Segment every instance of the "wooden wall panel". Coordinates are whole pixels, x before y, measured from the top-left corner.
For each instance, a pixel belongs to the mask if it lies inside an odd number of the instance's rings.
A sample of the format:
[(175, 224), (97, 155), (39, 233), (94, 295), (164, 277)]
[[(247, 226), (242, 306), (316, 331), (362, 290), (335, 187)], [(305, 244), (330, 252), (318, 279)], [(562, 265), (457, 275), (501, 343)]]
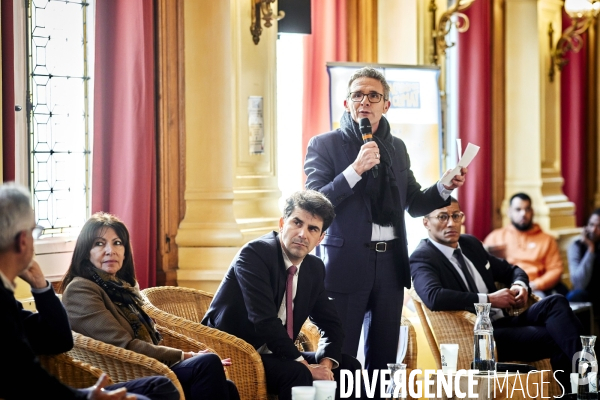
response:
[(496, 229), (502, 226), (502, 205), (505, 195), (505, 82), (505, 36), (504, 32), (505, 28), (505, 0), (493, 0), (492, 23), (493, 24), (492, 33), (492, 110), (494, 110), (492, 117), (492, 164), (492, 228)]
[(158, 185), (157, 189), (158, 199), (157, 205), (158, 217), (157, 237), (158, 243), (157, 268), (156, 280), (158, 285), (177, 285), (178, 250), (175, 240), (178, 227), (185, 213), (184, 191), (185, 187), (185, 152), (184, 93), (183, 89), (184, 77), (183, 8), (183, 0), (157, 0), (156, 5), (156, 32), (157, 122), (158, 166), (157, 173)]

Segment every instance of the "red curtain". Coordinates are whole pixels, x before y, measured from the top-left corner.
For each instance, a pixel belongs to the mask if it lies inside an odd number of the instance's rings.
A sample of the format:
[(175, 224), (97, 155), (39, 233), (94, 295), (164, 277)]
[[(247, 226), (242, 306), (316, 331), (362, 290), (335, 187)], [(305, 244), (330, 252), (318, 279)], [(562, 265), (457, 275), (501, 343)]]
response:
[(467, 215), (465, 223), (466, 232), (475, 236), (482, 241), (492, 228), (492, 211), (491, 130), (492, 126), (491, 85), (492, 1), (477, 1), (465, 12), (470, 20), (470, 27), (468, 31), (458, 35), (458, 88), (459, 93), (458, 108), (458, 135), (462, 140), (463, 150), (469, 142), (480, 146), (479, 153), (469, 167), (465, 185), (461, 188), (459, 193), (462, 211)]
[(154, 61), (153, 12), (153, 2), (144, 0), (128, 0), (124, 1), (98, 1), (96, 12), (96, 57), (95, 72), (93, 169), (92, 188), (92, 210), (110, 212), (121, 218), (128, 227), (135, 256), (136, 274), (141, 288), (155, 285), (156, 255), (156, 165)]
[[(329, 79), (326, 68), (326, 62), (347, 61), (347, 11), (346, 0), (333, 0), (329, 1), (311, 0), (311, 12), (312, 34), (305, 37), (304, 48), (304, 76), (303, 113), (304, 117), (302, 131), (302, 166), (306, 153), (306, 148), (311, 137), (330, 130)], [(302, 181), (304, 185), (306, 177), (302, 171)], [(342, 116), (334, 116), (335, 119)]]
[[(2, 145), (3, 181), (14, 181), (15, 177), (15, 120), (14, 67), (13, 1), (2, 1), (0, 11), (2, 18), (1, 31), (2, 39), (1, 43), (2, 47)], [(21, 105), (24, 109), (20, 112), (26, 112), (25, 105)]]
[[(583, 34), (583, 48), (577, 53), (571, 51), (566, 54), (568, 62), (560, 74), (561, 96), (561, 155), (562, 175), (564, 179), (563, 192), (575, 204), (576, 212), (576, 226), (583, 226), (586, 222), (585, 194), (587, 166), (586, 155), (586, 89), (587, 85), (586, 74), (586, 56), (587, 34)], [(571, 20), (563, 10), (563, 30), (571, 25)]]

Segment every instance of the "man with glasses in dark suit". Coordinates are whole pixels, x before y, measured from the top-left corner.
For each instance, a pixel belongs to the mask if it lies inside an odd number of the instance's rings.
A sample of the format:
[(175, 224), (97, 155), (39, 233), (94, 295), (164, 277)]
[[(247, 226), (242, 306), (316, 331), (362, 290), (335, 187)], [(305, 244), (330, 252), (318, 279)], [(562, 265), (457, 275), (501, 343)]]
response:
[[(452, 198), (451, 205), (435, 210), (423, 218), (423, 225), (428, 231), (429, 239), (423, 239), (409, 258), (414, 288), (425, 305), (432, 311), (445, 311), (466, 310), (474, 313), (474, 303), (491, 303), (490, 318), (493, 324), (498, 353), (498, 361), (509, 361), (513, 360), (532, 361), (549, 358), (557, 378), (565, 388), (569, 387), (572, 357), (582, 348), (580, 340), (581, 324), (570, 308), (567, 300), (561, 295), (551, 295), (532, 305), (518, 316), (508, 316), (505, 309), (522, 307), (526, 304), (530, 289), (527, 275), (522, 269), (488, 253), (478, 239), (470, 235), (460, 233), (465, 218), (456, 199)], [(506, 288), (497, 290), (495, 282), (501, 282)]]
[[(317, 190), (326, 195), (335, 207), (336, 217), (316, 251), (325, 263), (326, 270), (325, 287), (329, 297), (333, 298), (346, 335), (342, 351), (357, 356), (361, 330), (364, 326), (365, 348), (365, 367), (370, 372), (387, 368), (387, 364), (396, 362), (403, 301), (403, 287), (410, 287), (410, 277), (406, 231), (404, 220), (405, 210), (414, 217), (422, 216), (434, 209), (447, 204), (451, 191), (464, 184), (466, 167), (446, 186), (439, 182), (423, 190), (410, 169), (410, 161), (405, 144), (401, 139), (392, 135), (390, 125), (384, 115), (390, 108), (390, 87), (382, 73), (374, 68), (366, 67), (356, 71), (349, 80), (347, 97), (344, 101), (345, 111), (341, 119), (339, 129), (313, 137), (308, 146), (304, 169), (307, 176), (306, 188)], [(361, 121), (369, 124), (372, 141), (365, 143), (359, 125)]]

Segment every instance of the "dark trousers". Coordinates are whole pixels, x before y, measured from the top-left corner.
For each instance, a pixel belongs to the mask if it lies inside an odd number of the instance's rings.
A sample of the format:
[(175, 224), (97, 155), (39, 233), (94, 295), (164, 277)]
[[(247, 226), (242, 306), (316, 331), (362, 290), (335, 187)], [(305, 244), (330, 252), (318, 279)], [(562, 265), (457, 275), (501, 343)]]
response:
[(580, 337), (582, 327), (580, 322), (571, 309), (565, 297), (561, 295), (551, 295), (534, 304), (523, 313), (515, 317), (506, 317), (493, 322), (495, 339), (497, 345), (499, 361), (534, 361), (550, 357), (553, 371), (561, 370), (565, 371), (556, 374), (557, 378), (565, 388), (570, 388), (569, 374), (572, 370), (573, 355), (582, 349)]
[[(124, 387), (127, 389), (128, 394), (135, 394), (138, 400), (179, 400), (180, 396), (179, 392), (172, 382), (167, 378), (163, 376), (155, 376), (151, 377), (147, 377), (107, 386), (104, 390), (115, 390)], [(88, 392), (91, 390), (89, 389), (81, 389), (81, 391)]]
[(565, 297), (566, 297), (569, 302), (591, 302), (592, 300), (590, 294), (587, 290), (581, 289), (574, 289), (570, 291), (569, 291)]
[(216, 354), (208, 353), (198, 355), (178, 363), (171, 368), (181, 383), (186, 399), (195, 400), (199, 399), (206, 400), (240, 400), (239, 394), (234, 384), (226, 379), (223, 366), (219, 357)]
[(404, 289), (400, 282), (398, 275), (398, 268), (393, 251), (379, 252), (371, 250), (368, 264), (365, 268), (364, 279), (361, 287), (351, 293), (340, 293), (328, 291), (328, 295), (333, 299), (344, 329), (345, 337), (342, 351), (353, 356), (357, 355), (359, 341), (362, 327), (364, 329), (365, 347), (364, 345), (365, 367), (371, 375), (374, 370), (387, 369), (387, 364), (396, 362), (399, 335), (404, 293)]
[[(278, 395), (279, 400), (291, 400), (291, 388), (297, 386), (312, 386), (313, 379), (309, 369), (301, 363), (294, 360), (284, 359), (271, 354), (262, 354), (261, 356), (264, 366), (268, 393), (274, 394)], [(350, 370), (355, 377), (355, 370), (361, 370), (361, 365), (355, 358), (342, 353), (342, 360), (336, 360), (340, 363), (339, 368), (333, 369), (334, 378), (337, 383), (336, 399), (340, 399), (340, 370)], [(315, 352), (302, 352), (302, 355), (309, 364), (316, 364)], [(365, 393), (363, 387), (361, 394)]]

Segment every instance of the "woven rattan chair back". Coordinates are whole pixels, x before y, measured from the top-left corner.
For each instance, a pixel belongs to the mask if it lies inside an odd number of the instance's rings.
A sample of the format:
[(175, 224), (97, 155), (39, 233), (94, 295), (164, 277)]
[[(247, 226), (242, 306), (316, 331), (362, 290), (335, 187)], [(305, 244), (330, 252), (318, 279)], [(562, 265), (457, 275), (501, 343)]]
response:
[(414, 303), (416, 311), (424, 331), (428, 343), (438, 369), (441, 369), (441, 360), (439, 344), (444, 343), (455, 343), (459, 345), (459, 353), (457, 367), (459, 369), (469, 369), (473, 356), (473, 328), (476, 317), (475, 315), (466, 311), (453, 311), (433, 312), (425, 306), (413, 288), (409, 292)]
[(207, 311), (212, 300), (214, 294), (195, 289), (181, 287), (167, 286), (163, 286), (144, 289), (144, 294), (151, 303), (159, 309), (176, 316), (195, 322), (200, 323), (204, 315)]
[[(200, 315), (200, 307), (190, 306), (177, 308), (168, 303), (177, 303), (176, 293), (184, 293), (184, 297), (196, 289), (176, 288), (181, 290), (168, 290), (170, 297), (158, 296), (163, 288), (158, 287), (145, 289), (141, 292), (145, 297), (143, 308), (150, 317), (159, 325), (203, 343), (213, 349), (222, 357), (232, 359), (232, 365), (227, 368), (230, 379), (235, 383), (242, 400), (263, 400), (267, 399), (265, 375), (261, 357), (251, 345), (241, 339), (229, 334), (203, 325), (191, 319), (180, 316), (187, 315), (196, 318), (193, 314)], [(166, 310), (179, 310), (180, 315), (171, 313)], [(157, 297), (159, 305), (152, 303)], [(191, 297), (187, 297), (185, 303), (189, 303)], [(163, 299), (171, 298), (170, 302)], [(183, 314), (180, 310), (187, 310)]]

